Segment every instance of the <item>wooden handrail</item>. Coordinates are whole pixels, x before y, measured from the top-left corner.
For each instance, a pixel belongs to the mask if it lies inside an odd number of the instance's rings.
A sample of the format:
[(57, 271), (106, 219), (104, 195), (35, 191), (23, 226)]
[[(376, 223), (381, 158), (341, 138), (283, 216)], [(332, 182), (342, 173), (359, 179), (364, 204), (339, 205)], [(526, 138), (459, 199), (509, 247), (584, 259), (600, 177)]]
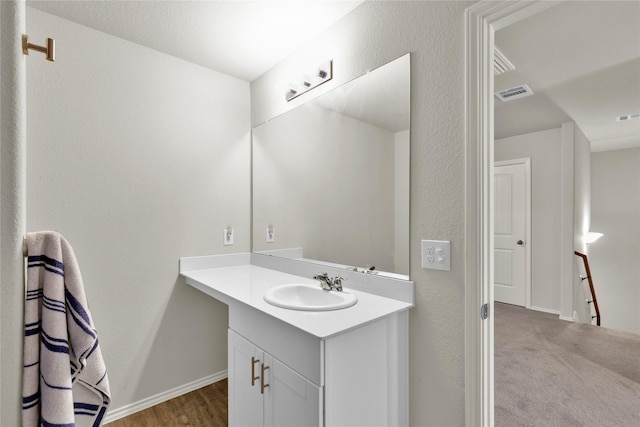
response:
[(576, 255), (582, 258), (584, 263), (586, 273), (586, 277), (581, 277), (583, 281), (585, 278), (588, 279), (589, 286), (592, 298), (592, 301), (587, 302), (593, 302), (596, 313), (595, 319), (596, 317), (597, 326), (601, 326), (601, 321), (599, 308), (592, 279), (588, 260), (587, 255), (577, 251), (574, 251), (575, 255)]

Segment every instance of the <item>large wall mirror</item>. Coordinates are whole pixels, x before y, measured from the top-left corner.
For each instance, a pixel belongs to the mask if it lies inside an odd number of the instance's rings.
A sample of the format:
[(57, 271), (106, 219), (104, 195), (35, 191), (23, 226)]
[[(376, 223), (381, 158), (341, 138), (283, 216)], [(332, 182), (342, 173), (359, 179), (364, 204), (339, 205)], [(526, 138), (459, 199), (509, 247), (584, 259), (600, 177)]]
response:
[(408, 54), (260, 125), (253, 129), (253, 251), (294, 258), (312, 262), (336, 264), (349, 268), (408, 279), (409, 268), (410, 59)]

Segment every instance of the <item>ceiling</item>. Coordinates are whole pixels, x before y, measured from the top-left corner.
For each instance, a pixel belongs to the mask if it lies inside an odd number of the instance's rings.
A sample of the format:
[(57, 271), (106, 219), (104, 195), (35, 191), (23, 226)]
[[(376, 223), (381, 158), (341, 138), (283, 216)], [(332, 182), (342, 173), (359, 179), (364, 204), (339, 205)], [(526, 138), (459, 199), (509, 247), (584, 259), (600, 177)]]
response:
[[(514, 65), (516, 69), (495, 77), (495, 91), (527, 83), (535, 95), (503, 103), (495, 99), (495, 137), (500, 138), (558, 127), (565, 121), (575, 121), (592, 143), (592, 152), (640, 145), (640, 120), (616, 123), (615, 116), (640, 112), (640, 1), (567, 1), (496, 32), (496, 46)], [(250, 82), (274, 66), (292, 52), (358, 6), (363, 1), (333, 0), (267, 0), (245, 1), (221, 0), (199, 1), (116, 1), (112, 0), (76, 1), (28, 1), (27, 5), (69, 20)]]
[(113, 0), (71, 1), (29, 1), (25, 4), (31, 7), (133, 42), (250, 82), (267, 71), (291, 53), (362, 3), (362, 0), (258, 0), (254, 1), (222, 0), (196, 1), (117, 1)]
[(617, 122), (616, 116), (640, 112), (640, 1), (567, 1), (496, 32), (495, 45), (516, 68), (495, 77), (495, 92), (527, 83), (535, 95), (505, 102), (495, 99), (495, 139), (559, 127), (563, 122), (574, 121), (592, 143), (592, 152), (640, 146), (640, 120)]

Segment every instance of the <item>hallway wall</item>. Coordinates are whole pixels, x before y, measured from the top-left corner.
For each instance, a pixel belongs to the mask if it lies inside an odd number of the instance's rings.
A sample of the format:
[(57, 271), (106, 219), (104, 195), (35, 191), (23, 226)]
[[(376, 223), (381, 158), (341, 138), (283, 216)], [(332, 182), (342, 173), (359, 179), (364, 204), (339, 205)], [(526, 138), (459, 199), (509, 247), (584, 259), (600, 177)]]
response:
[(562, 129), (559, 128), (495, 140), (495, 161), (507, 160), (527, 157), (531, 158), (531, 287), (531, 306), (535, 308), (556, 313), (560, 312), (560, 288), (561, 266), (560, 262), (561, 238), (561, 185), (562, 167), (560, 154), (562, 137)]
[(602, 318), (602, 326), (640, 334), (640, 243), (640, 147), (619, 150), (591, 153), (591, 230), (603, 233), (603, 237), (589, 246), (589, 260)]

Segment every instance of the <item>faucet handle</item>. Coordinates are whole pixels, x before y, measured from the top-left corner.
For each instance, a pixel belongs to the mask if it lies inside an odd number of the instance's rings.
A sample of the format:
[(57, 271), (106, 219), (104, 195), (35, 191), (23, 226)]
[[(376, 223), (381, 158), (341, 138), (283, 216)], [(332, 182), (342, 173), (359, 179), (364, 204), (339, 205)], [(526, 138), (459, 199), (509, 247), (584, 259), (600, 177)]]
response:
[(336, 276), (333, 280), (333, 288), (338, 291), (342, 291), (343, 287), (342, 286), (342, 281), (345, 280), (349, 280), (346, 278), (344, 278), (340, 276)]

